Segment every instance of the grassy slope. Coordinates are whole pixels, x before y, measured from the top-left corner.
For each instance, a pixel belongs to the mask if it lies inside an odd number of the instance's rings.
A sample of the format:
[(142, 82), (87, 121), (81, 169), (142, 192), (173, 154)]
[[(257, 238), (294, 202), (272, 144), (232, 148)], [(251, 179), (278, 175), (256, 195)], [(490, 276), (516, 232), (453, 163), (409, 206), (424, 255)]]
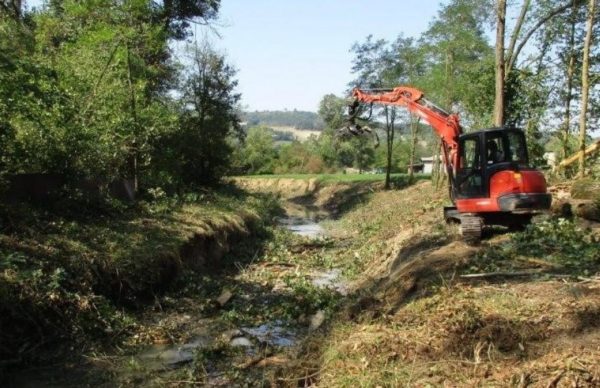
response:
[[(600, 254), (597, 237), (567, 221), (549, 221), (531, 228), (523, 233), (494, 235), (479, 247), (469, 247), (459, 241), (455, 229), (443, 225), (440, 208), (445, 201), (443, 192), (435, 192), (427, 181), (404, 190), (374, 193), (366, 205), (353, 210), (332, 226), (339, 239), (351, 242), (346, 251), (338, 254), (338, 263), (357, 279), (357, 297), (321, 337), (314, 338), (305, 345), (309, 357), (299, 359), (294, 368), (305, 375), (318, 371), (320, 386), (487, 385), (547, 385), (555, 379), (585, 387), (600, 383), (600, 331), (597, 323), (600, 316), (600, 288), (597, 281), (579, 282), (576, 276), (596, 273), (600, 268)], [(554, 278), (547, 274), (522, 278), (501, 278), (484, 281), (470, 281), (459, 277), (461, 273), (494, 271), (533, 270), (562, 276)], [(315, 353), (323, 354), (317, 363)]]
[(169, 288), (186, 269), (196, 267), (199, 258), (187, 257), (184, 247), (192, 237), (210, 237), (216, 233), (245, 234), (266, 214), (272, 210), (276, 203), (266, 197), (249, 196), (236, 192), (223, 191), (205, 193), (189, 197), (185, 203), (176, 203), (165, 199), (150, 204), (141, 202), (136, 208), (126, 209), (108, 208), (92, 209), (87, 205), (68, 203), (56, 204), (55, 210), (42, 210), (28, 206), (4, 208), (0, 238), (0, 322), (3, 329), (0, 335), (0, 366), (19, 362), (34, 357), (38, 350), (66, 339), (86, 341), (91, 338), (111, 339), (128, 331), (134, 322), (130, 313), (132, 307), (143, 305), (155, 295)]

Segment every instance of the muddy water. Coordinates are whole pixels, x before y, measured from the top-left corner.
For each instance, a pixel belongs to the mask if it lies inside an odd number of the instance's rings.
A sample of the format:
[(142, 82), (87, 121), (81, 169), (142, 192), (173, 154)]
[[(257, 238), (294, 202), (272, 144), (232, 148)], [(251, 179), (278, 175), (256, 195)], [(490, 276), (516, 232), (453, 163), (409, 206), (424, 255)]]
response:
[(159, 344), (150, 346), (135, 357), (136, 361), (148, 371), (157, 371), (176, 368), (192, 362), (197, 351), (208, 348), (214, 344), (216, 339), (223, 338), (229, 338), (229, 346), (234, 347), (244, 348), (247, 355), (254, 355), (259, 347), (266, 345), (283, 348), (293, 346), (301, 335), (300, 331), (289, 327), (280, 319), (254, 327), (244, 327), (224, 333), (211, 333), (206, 328), (206, 334), (195, 338), (184, 344), (167, 345)]
[(324, 229), (319, 223), (312, 219), (293, 216), (289, 216), (282, 218), (278, 219), (278, 223), (285, 228), (291, 231), (296, 234), (306, 237), (315, 238), (325, 235)]

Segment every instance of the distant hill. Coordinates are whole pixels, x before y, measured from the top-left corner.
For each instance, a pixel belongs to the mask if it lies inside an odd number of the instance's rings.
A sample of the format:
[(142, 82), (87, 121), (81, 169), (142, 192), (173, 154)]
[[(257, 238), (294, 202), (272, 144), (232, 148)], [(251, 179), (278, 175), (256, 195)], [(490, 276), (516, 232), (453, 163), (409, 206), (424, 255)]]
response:
[(296, 110), (290, 111), (284, 110), (286, 111), (262, 111), (244, 112), (241, 120), (247, 122), (247, 126), (263, 125), (273, 127), (292, 127), (298, 130), (314, 130), (321, 131), (325, 125), (316, 112), (300, 111)]

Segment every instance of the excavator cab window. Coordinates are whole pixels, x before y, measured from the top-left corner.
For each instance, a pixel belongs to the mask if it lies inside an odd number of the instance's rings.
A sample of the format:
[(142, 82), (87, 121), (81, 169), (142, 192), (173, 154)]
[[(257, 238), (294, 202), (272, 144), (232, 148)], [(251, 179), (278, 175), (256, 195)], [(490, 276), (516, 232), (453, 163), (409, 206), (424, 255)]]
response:
[(490, 137), (486, 140), (487, 164), (495, 164), (505, 162), (507, 154), (505, 147), (505, 143), (501, 135), (497, 135)]
[(480, 147), (480, 136), (471, 136), (469, 137), (462, 137), (460, 141), (460, 153), (459, 168), (456, 175), (457, 183), (458, 195), (462, 197), (470, 197), (480, 195), (483, 189), (482, 182), (483, 179), (481, 162), (482, 158)]
[(524, 134), (518, 130), (499, 130), (485, 133), (486, 153), (486, 165), (490, 166), (502, 163), (516, 163), (522, 167), (526, 167), (528, 163), (527, 152)]
[(528, 159), (526, 143), (524, 135), (522, 132), (511, 131), (507, 132), (508, 150), (508, 161), (517, 163), (522, 166), (528, 166)]

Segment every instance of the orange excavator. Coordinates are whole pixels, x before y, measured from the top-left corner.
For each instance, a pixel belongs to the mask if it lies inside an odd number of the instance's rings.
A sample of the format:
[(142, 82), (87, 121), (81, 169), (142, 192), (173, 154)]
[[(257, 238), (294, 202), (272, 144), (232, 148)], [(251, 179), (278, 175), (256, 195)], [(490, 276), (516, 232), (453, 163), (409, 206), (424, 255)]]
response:
[(353, 102), (349, 107), (350, 121), (348, 126), (341, 130), (344, 134), (359, 135), (372, 131), (367, 127), (362, 127), (356, 121), (361, 104), (379, 104), (405, 107), (412, 113), (417, 115), (430, 125), (441, 139), (443, 163), (448, 177), (450, 197), (453, 206), (444, 207), (444, 215), (447, 222), (456, 222), (460, 224), (461, 233), (467, 241), (479, 241), (484, 225), (501, 225), (513, 228), (520, 228), (529, 223), (534, 215), (550, 208), (551, 196), (547, 191), (546, 181), (542, 173), (529, 165), (525, 134), (522, 130), (510, 127), (492, 128), (464, 134), (457, 115), (448, 113), (425, 98), (422, 91), (409, 87), (399, 86), (392, 89), (363, 89), (355, 88), (352, 92)]

